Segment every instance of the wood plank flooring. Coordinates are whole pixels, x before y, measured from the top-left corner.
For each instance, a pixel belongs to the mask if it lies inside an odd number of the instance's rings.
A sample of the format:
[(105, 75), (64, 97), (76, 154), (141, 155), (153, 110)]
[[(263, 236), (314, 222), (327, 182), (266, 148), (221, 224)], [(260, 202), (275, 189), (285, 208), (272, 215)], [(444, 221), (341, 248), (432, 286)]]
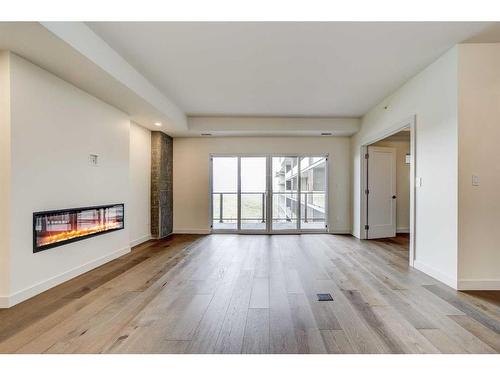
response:
[[(407, 266), (408, 238), (403, 236), (388, 240), (360, 241), (350, 236), (326, 235), (175, 235), (165, 240), (150, 241), (135, 248), (131, 253), (9, 309), (0, 309), (0, 353), (500, 353), (500, 292), (460, 293)], [(330, 293), (335, 301), (318, 302), (316, 293)]]

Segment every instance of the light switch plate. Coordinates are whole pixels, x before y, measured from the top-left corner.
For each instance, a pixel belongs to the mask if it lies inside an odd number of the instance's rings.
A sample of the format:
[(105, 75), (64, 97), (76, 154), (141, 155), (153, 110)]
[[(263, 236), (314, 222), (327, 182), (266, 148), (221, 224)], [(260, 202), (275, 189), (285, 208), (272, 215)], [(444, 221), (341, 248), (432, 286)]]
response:
[(416, 183), (417, 187), (422, 187), (423, 185), (423, 181), (422, 177), (418, 177)]
[(472, 175), (472, 186), (478, 186), (480, 185), (480, 181), (479, 176), (475, 175)]

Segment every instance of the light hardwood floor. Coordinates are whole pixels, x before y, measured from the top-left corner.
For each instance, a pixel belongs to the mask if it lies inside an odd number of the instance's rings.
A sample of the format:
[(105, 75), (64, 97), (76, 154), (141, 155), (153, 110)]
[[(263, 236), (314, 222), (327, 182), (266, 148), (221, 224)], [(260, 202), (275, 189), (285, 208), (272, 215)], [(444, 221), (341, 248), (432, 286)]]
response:
[[(500, 352), (500, 296), (498, 292), (458, 293), (422, 273), (407, 266), (407, 236), (385, 241), (361, 241), (349, 236), (321, 235), (213, 235), (209, 236), (177, 235), (166, 240), (149, 242), (137, 247), (129, 254), (9, 309), (0, 310), (0, 353), (39, 353), (496, 353)], [(334, 302), (317, 302), (316, 293), (332, 293)]]

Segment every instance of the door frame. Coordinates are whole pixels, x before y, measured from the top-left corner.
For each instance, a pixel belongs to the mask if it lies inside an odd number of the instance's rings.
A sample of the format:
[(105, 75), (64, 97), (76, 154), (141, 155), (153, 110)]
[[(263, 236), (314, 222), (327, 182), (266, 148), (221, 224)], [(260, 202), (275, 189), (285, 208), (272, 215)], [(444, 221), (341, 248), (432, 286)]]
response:
[[(329, 193), (329, 153), (269, 153), (265, 154), (259, 153), (209, 153), (209, 187), (208, 191), (209, 203), (209, 222), (210, 232), (221, 234), (227, 233), (240, 234), (291, 234), (324, 233), (329, 233)], [(307, 229), (283, 230), (273, 230), (271, 221), (272, 217), (272, 157), (298, 157), (298, 168), (300, 168), (300, 157), (325, 157), (325, 229)], [(213, 218), (213, 166), (212, 162), (214, 157), (238, 157), (238, 193), (241, 189), (241, 157), (266, 157), (266, 228), (262, 230), (241, 230), (239, 220), (237, 224), (237, 229), (214, 229), (212, 224)], [(298, 176), (299, 211), (298, 209), (298, 221), (300, 221), (300, 180)], [(238, 194), (238, 217), (240, 217), (240, 194)]]
[(364, 229), (367, 223), (367, 212), (368, 206), (365, 192), (367, 188), (367, 180), (368, 164), (365, 156), (369, 146), (406, 128), (410, 128), (410, 153), (411, 157), (410, 168), (410, 217), (409, 228), (410, 234), (409, 247), (409, 265), (413, 268), (416, 255), (415, 250), (415, 244), (416, 224), (415, 220), (416, 210), (416, 174), (416, 115), (412, 115), (383, 131), (367, 137), (361, 142), (360, 153), (360, 213), (360, 239), (367, 239), (367, 231)]

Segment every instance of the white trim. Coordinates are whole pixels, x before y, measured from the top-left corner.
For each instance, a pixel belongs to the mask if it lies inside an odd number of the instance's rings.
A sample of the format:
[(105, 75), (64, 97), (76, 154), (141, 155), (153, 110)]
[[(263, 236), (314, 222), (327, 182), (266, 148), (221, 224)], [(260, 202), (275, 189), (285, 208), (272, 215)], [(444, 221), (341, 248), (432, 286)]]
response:
[[(209, 177), (208, 201), (209, 203), (208, 216), (208, 220), (210, 231), (213, 229), (213, 193), (212, 195), (213, 189), (213, 154), (209, 154), (209, 171), (208, 169)], [(174, 229), (174, 233), (176, 232)]]
[(404, 234), (410, 233), (409, 227), (397, 227), (396, 229), (396, 233), (406, 233)]
[(152, 235), (150, 234), (141, 237), (130, 242), (130, 246), (131, 248), (139, 245), (143, 243), (152, 239)]
[(429, 265), (418, 260), (415, 260), (413, 266), (417, 269), (454, 289), (457, 289), (457, 282), (456, 278), (446, 274), (439, 270)]
[(415, 120), (416, 115), (411, 115), (403, 120), (396, 123), (392, 126), (373, 135), (369, 135), (364, 138), (361, 143), (364, 147), (382, 140), (396, 133), (405, 128), (409, 127)]
[(351, 234), (352, 236), (352, 230), (350, 229), (333, 229), (332, 227), (331, 231), (326, 232), (329, 234)]
[(366, 173), (367, 171), (367, 163), (365, 156), (367, 150), (367, 146), (398, 132), (403, 129), (409, 127), (410, 129), (410, 152), (412, 160), (410, 166), (410, 220), (409, 231), (410, 235), (409, 264), (411, 267), (415, 267), (416, 251), (415, 252), (416, 245), (415, 241), (416, 227), (416, 196), (415, 192), (416, 154), (416, 115), (412, 115), (406, 119), (377, 134), (367, 137), (361, 142), (360, 153), (360, 192), (360, 228), (359, 239), (367, 239), (366, 231), (364, 228), (367, 221), (367, 217), (366, 213), (367, 207), (367, 202), (365, 192), (367, 185)]
[(411, 157), (410, 166), (410, 208), (409, 231), (410, 235), (409, 242), (409, 265), (413, 268), (416, 257), (416, 189), (416, 162), (417, 158), (416, 151), (416, 143), (417, 139), (416, 126), (416, 115), (412, 115), (410, 119), (410, 153)]
[(500, 279), (462, 279), (458, 281), (458, 290), (500, 290)]
[(43, 292), (60, 284), (111, 261), (130, 252), (131, 251), (130, 246), (107, 255), (67, 271), (59, 275), (50, 278), (8, 296), (4, 296), (0, 297), (0, 307), (6, 308), (11, 307), (17, 304)]
[(172, 234), (210, 234), (210, 229), (174, 229)]
[(365, 228), (367, 221), (367, 198), (365, 192), (368, 184), (367, 177), (368, 166), (367, 165), (366, 155), (368, 152), (368, 146), (362, 145), (360, 149), (360, 174), (361, 172), (360, 181), (360, 192), (359, 190), (360, 198), (360, 214), (359, 235), (358, 239), (367, 239), (367, 232)]

